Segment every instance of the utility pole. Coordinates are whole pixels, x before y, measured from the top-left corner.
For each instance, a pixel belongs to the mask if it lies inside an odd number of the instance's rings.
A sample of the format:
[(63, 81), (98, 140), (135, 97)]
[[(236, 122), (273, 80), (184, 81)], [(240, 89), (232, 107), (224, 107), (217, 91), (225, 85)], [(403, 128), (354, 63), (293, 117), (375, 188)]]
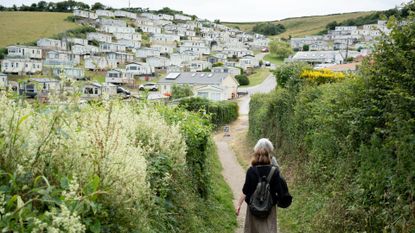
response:
[(346, 49), (345, 61), (347, 62), (349, 47), (349, 38), (347, 38), (347, 42)]
[(131, 1), (129, 0), (128, 7), (129, 8), (131, 8)]

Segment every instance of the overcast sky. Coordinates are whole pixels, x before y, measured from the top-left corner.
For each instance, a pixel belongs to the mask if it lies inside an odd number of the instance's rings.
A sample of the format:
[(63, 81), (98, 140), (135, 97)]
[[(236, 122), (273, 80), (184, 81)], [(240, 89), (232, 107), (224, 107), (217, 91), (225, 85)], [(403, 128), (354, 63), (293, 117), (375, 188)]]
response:
[[(247, 22), (258, 21), (268, 21), (292, 17), (312, 15), (322, 15), (336, 13), (390, 9), (400, 5), (404, 2), (408, 2), (410, 0), (130, 0), (132, 7), (140, 7), (154, 9), (159, 9), (166, 7), (183, 11), (189, 14), (194, 14), (201, 18), (205, 18), (210, 20), (219, 19), (222, 21)], [(104, 5), (111, 6), (115, 8), (128, 7), (129, 0), (100, 0)], [(41, 0), (0, 0), (0, 5), (8, 6), (25, 4), (28, 5)], [(90, 5), (98, 0), (80, 0)]]

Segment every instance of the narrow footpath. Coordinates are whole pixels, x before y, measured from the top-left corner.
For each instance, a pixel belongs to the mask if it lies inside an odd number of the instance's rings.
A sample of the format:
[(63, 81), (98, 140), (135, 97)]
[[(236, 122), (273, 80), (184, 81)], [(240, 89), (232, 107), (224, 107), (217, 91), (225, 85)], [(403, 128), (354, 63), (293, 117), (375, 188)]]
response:
[[(233, 192), (233, 201), (235, 206), (241, 194), (245, 178), (245, 170), (238, 161), (234, 151), (232, 149), (230, 142), (233, 138), (232, 132), (236, 132), (240, 130), (246, 130), (248, 127), (248, 122), (249, 106), (250, 96), (255, 93), (267, 93), (274, 89), (276, 85), (275, 79), (271, 74), (263, 83), (257, 86), (244, 89), (240, 87), (240, 91), (247, 91), (249, 95), (240, 98), (238, 102), (239, 108), (239, 116), (237, 121), (232, 126), (230, 130), (230, 136), (224, 137), (224, 133), (220, 132), (215, 135), (214, 140), (217, 147), (219, 158), (223, 168), (222, 173), (225, 180)], [(243, 204), (238, 219), (238, 227), (235, 233), (243, 233), (244, 220), (246, 211), (246, 204)]]

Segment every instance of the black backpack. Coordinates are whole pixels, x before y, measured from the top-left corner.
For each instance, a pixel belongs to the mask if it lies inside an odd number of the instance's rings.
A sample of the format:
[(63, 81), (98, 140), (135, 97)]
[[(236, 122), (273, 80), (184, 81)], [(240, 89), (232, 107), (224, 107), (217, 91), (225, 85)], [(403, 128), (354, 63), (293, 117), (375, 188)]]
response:
[(270, 190), (270, 181), (273, 175), (277, 168), (274, 166), (272, 166), (271, 170), (267, 177), (263, 176), (261, 177), (257, 169), (257, 167), (253, 167), (259, 177), (259, 181), (253, 194), (250, 198), (248, 206), (250, 210), (251, 213), (255, 216), (261, 218), (267, 218), (273, 206), (273, 202), (272, 197)]

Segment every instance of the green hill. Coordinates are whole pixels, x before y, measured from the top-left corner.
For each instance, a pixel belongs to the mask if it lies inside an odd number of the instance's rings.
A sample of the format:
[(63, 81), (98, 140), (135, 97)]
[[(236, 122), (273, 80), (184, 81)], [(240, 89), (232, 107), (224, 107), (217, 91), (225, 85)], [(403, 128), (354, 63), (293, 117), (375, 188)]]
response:
[(20, 43), (20, 44), (33, 42), (40, 38), (53, 36), (61, 32), (78, 27), (80, 27), (74, 23), (66, 21), (64, 20), (72, 13), (62, 13), (40, 12), (0, 12), (0, 48), (13, 44)]
[[(325, 29), (326, 25), (331, 22), (335, 21), (340, 22), (344, 21), (348, 19), (354, 19), (362, 16), (366, 16), (374, 12), (355, 12), (349, 13), (338, 14), (319, 16), (309, 16), (283, 19), (283, 20), (272, 21), (272, 23), (278, 24), (282, 24), (286, 27), (287, 31), (275, 37), (281, 37), (288, 38), (290, 34), (293, 37), (299, 37), (307, 35), (313, 35)], [(231, 27), (238, 27), (244, 31), (251, 31), (256, 24), (261, 22), (238, 23), (232, 22), (225, 22), (224, 24)]]

